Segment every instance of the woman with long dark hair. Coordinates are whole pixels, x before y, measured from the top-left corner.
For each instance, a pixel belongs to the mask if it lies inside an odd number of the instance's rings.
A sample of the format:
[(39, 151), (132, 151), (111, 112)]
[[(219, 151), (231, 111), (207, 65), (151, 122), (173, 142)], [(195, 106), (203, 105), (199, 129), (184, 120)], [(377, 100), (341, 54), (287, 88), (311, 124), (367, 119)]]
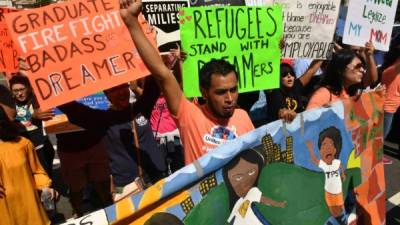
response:
[(51, 194), (52, 200), (56, 196), (56, 192), (50, 188), (51, 181), (38, 160), (33, 146), (31, 142), (25, 138), (20, 136), (17, 128), (14, 123), (10, 121), (2, 107), (0, 107), (0, 206), (1, 224), (38, 225), (51, 224), (40, 201), (37, 190), (42, 190), (47, 189)]
[(334, 55), (326, 70), (326, 72), (321, 82), (321, 87), (314, 92), (307, 106), (307, 109), (318, 107), (329, 104), (331, 102), (341, 99), (345, 99), (356, 94), (361, 89), (370, 84), (370, 81), (365, 86), (363, 81), (367, 79), (366, 72), (366, 64), (362, 56), (359, 55), (350, 49), (341, 49)]
[(267, 112), (268, 122), (274, 121), (278, 119), (282, 119), (286, 121), (291, 121), (295, 118), (297, 113), (303, 112), (305, 108), (301, 97), (303, 94), (303, 90), (305, 86), (309, 83), (324, 61), (321, 60), (314, 60), (304, 74), (300, 78), (296, 78), (296, 74), (293, 68), (290, 64), (285, 63), (281, 63), (280, 68), (280, 88), (265, 92), (267, 99)]

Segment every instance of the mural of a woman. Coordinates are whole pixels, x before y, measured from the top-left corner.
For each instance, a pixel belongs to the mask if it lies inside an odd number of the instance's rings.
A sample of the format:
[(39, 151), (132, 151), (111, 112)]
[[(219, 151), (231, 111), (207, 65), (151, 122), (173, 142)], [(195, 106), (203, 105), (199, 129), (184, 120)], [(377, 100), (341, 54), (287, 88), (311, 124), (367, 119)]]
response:
[(287, 202), (278, 202), (262, 195), (262, 192), (257, 187), (258, 179), (262, 168), (264, 164), (264, 158), (260, 153), (253, 149), (247, 149), (240, 153), (223, 168), (223, 177), (229, 193), (229, 204), (231, 213), (227, 221), (229, 224), (236, 225), (244, 225), (248, 224), (257, 225), (268, 225), (270, 224), (266, 219), (259, 211), (254, 203), (258, 203), (260, 202), (264, 204), (284, 208)]

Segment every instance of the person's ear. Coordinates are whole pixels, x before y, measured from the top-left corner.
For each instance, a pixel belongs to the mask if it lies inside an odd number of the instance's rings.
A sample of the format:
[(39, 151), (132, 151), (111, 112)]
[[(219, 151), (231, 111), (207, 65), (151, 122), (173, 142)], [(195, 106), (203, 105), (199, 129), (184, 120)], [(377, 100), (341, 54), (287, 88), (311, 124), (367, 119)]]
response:
[(208, 98), (208, 94), (205, 88), (200, 88), (200, 91), (203, 99), (207, 100)]

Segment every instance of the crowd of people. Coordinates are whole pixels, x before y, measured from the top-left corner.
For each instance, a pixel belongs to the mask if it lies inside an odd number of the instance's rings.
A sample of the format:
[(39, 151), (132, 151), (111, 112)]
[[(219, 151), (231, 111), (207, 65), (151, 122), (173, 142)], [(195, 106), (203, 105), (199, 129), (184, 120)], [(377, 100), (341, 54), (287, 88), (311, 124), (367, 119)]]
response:
[[(69, 199), (76, 216), (82, 216), (85, 212), (82, 205), (85, 193), (92, 192), (98, 197), (97, 207), (106, 207), (127, 195), (143, 189), (174, 172), (183, 166), (194, 162), (200, 157), (226, 141), (233, 139), (254, 129), (259, 125), (280, 119), (289, 123), (300, 113), (308, 109), (328, 106), (331, 102), (356, 96), (368, 89), (383, 85), (386, 93), (384, 105), (384, 136), (389, 133), (394, 114), (400, 103), (400, 37), (394, 38), (382, 66), (378, 67), (374, 59), (374, 46), (369, 42), (362, 48), (337, 43), (331, 59), (310, 61), (305, 59), (283, 60), (280, 67), (280, 88), (264, 91), (267, 100), (265, 119), (260, 122), (249, 116), (251, 99), (257, 100), (259, 91), (244, 96), (253, 95), (257, 98), (239, 97), (235, 67), (225, 60), (214, 59), (205, 64), (198, 73), (202, 98), (186, 99), (181, 88), (181, 65), (186, 56), (178, 49), (172, 50), (170, 55), (160, 57), (143, 32), (138, 18), (141, 11), (141, 1), (122, 1), (120, 12), (142, 59), (151, 73), (148, 77), (108, 89), (103, 92), (111, 104), (108, 110), (93, 109), (78, 102), (71, 102), (58, 107), (68, 118), (70, 122), (84, 129), (77, 132), (57, 134), (57, 151), (61, 164), (61, 174), (69, 190)], [(0, 212), (2, 224), (49, 224), (54, 209), (43, 204), (43, 194), (50, 192), (50, 200), (57, 200), (58, 194), (52, 187), (52, 169), (55, 151), (41, 123), (54, 117), (54, 110), (41, 110), (35, 99), (35, 94), (21, 65), (21, 71), (9, 80), (9, 89), (0, 85)], [(23, 204), (30, 207), (19, 207)]]

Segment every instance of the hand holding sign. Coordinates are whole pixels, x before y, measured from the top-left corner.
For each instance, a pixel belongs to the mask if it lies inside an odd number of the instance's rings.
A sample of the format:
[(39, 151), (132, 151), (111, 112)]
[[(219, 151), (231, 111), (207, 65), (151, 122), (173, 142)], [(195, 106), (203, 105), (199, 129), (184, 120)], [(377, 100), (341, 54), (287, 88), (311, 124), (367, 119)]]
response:
[(52, 119), (55, 116), (54, 109), (42, 110), (40, 108), (33, 111), (35, 112), (31, 116), (35, 119), (41, 120), (45, 120), (44, 121)]
[(368, 56), (372, 56), (375, 50), (375, 48), (372, 42), (370, 41), (366, 43), (365, 46), (364, 50), (366, 55)]

